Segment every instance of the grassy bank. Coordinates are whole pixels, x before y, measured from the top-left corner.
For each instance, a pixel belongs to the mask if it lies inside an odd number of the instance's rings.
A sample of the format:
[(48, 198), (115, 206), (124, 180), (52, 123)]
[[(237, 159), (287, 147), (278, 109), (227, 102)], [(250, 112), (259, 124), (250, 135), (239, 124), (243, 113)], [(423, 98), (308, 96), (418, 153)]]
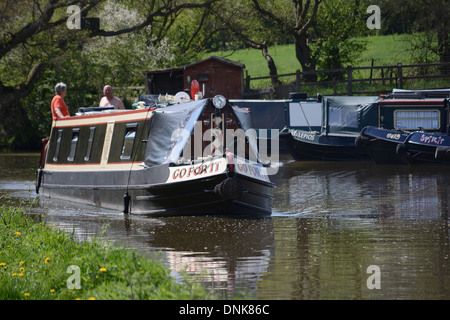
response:
[[(410, 44), (411, 36), (406, 34), (400, 35), (390, 35), (365, 37), (357, 40), (365, 40), (367, 44), (366, 49), (354, 64), (354, 66), (370, 66), (373, 58), (375, 65), (395, 65), (399, 63), (407, 64), (411, 62), (411, 57)], [(234, 51), (223, 51), (208, 53), (203, 57), (208, 57), (212, 55), (220, 56), (246, 64), (246, 69), (251, 77), (267, 76), (269, 72), (266, 61), (262, 55), (260, 50), (252, 49), (243, 49)], [(297, 70), (301, 70), (301, 66), (295, 57), (295, 48), (293, 44), (281, 45), (269, 47), (268, 51), (274, 60), (279, 74), (293, 73)]]
[(170, 271), (158, 261), (151, 259), (132, 250), (121, 248), (115, 245), (97, 240), (89, 242), (79, 242), (65, 232), (50, 227), (35, 217), (24, 214), (24, 208), (18, 208), (2, 205), (0, 209), (0, 299), (67, 300), (81, 299), (86, 300), (136, 299), (169, 300), (194, 299), (207, 299), (211, 297), (200, 284), (186, 282), (182, 284), (175, 281), (170, 275)]

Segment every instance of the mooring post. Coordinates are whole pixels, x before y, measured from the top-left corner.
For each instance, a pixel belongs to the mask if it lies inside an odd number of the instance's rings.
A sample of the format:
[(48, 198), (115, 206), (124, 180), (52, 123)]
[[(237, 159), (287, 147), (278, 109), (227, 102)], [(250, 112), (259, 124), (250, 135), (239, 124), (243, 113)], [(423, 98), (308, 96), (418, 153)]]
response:
[(124, 196), (124, 208), (123, 212), (124, 214), (128, 214), (129, 212), (129, 207), (130, 197), (127, 191)]

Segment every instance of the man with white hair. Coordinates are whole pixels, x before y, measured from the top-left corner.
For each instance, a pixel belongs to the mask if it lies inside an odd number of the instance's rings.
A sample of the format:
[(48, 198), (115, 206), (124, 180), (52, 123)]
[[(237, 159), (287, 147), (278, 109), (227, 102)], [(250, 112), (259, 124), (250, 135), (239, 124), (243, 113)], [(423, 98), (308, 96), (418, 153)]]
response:
[(104, 96), (101, 100), (98, 107), (114, 106), (114, 109), (125, 109), (123, 102), (118, 98), (113, 96), (113, 91), (111, 86), (109, 85), (105, 85), (103, 89), (103, 92)]
[(52, 100), (51, 105), (52, 116), (54, 121), (55, 121), (60, 118), (63, 118), (70, 117), (70, 112), (69, 114), (68, 108), (64, 101), (64, 97), (66, 96), (67, 85), (61, 82), (56, 84), (55, 89), (55, 94), (56, 94)]

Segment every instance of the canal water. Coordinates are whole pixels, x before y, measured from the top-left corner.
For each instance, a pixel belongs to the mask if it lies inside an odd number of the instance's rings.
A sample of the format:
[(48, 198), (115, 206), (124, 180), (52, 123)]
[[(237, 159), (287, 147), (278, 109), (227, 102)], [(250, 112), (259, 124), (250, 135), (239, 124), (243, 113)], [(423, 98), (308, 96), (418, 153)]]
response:
[[(371, 163), (295, 162), (286, 157), (280, 164), (278, 175), (273, 179), (277, 186), (272, 216), (264, 219), (213, 217), (181, 217), (155, 218), (135, 216), (74, 203), (40, 198), (39, 205), (31, 212), (45, 214), (46, 221), (53, 226), (66, 230), (82, 241), (97, 237), (110, 240), (162, 260), (177, 278), (182, 279), (183, 272), (190, 275), (223, 298), (244, 297), (255, 299), (287, 300), (334, 299), (450, 299), (449, 224), (450, 198), (450, 167), (377, 165)], [(0, 198), (2, 202), (28, 200), (36, 197), (34, 189), (35, 170), (39, 160), (39, 154), (0, 154)]]

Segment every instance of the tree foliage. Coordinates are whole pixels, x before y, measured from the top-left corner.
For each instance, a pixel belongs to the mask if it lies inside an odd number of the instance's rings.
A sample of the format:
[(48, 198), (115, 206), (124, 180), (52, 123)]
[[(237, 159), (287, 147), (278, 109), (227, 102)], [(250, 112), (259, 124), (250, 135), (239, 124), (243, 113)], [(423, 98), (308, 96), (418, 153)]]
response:
[[(167, 41), (165, 34), (181, 11), (191, 9), (207, 7), (216, 0), (161, 0), (149, 1), (83, 0), (79, 1), (61, 0), (30, 0), (20, 1), (4, 0), (0, 6), (0, 144), (21, 144), (26, 147), (36, 144), (37, 136), (45, 136), (48, 132), (51, 122), (50, 105), (54, 85), (61, 80), (68, 84), (68, 95), (66, 99), (72, 114), (80, 106), (95, 105), (98, 101), (101, 88), (106, 82), (115, 85), (129, 85), (135, 83), (142, 83), (142, 72), (147, 68), (161, 67), (169, 65), (173, 59), (172, 48), (174, 44)], [(66, 9), (71, 5), (77, 5), (81, 10), (81, 17), (100, 17), (100, 30), (74, 30), (67, 27), (66, 23), (69, 16)], [(23, 124), (28, 128), (36, 132), (34, 139), (20, 137)], [(21, 118), (20, 124), (11, 120), (18, 116)]]

